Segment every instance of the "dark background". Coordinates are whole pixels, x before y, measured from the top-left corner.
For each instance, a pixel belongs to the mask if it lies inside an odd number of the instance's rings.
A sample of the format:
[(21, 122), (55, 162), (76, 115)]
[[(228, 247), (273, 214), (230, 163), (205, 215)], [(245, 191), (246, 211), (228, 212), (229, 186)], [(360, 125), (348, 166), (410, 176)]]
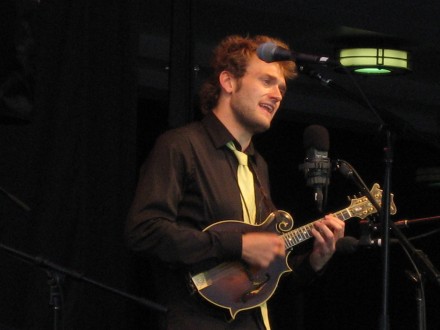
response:
[[(332, 55), (342, 41), (354, 38), (391, 42), (411, 50), (413, 71), (406, 75), (386, 77), (354, 77), (372, 104), (390, 127), (393, 134), (392, 190), (398, 213), (391, 220), (412, 219), (439, 215), (440, 179), (439, 123), (440, 87), (438, 4), (418, 4), (416, 9), (410, 1), (370, 1), (364, 4), (342, 1), (330, 5), (328, 1), (138, 1), (60, 1), (2, 0), (0, 4), (1, 55), (0, 60), (0, 244), (34, 256), (39, 256), (107, 285), (154, 301), (162, 288), (152, 287), (149, 264), (132, 256), (124, 245), (123, 232), (125, 217), (133, 195), (139, 167), (157, 136), (167, 128), (181, 125), (198, 117), (196, 90), (206, 76), (210, 50), (224, 36), (230, 34), (269, 34), (284, 39), (297, 51)], [(256, 144), (270, 165), (273, 197), (278, 207), (292, 213), (298, 226), (317, 218), (311, 192), (298, 168), (304, 157), (301, 134), (309, 124), (320, 124), (328, 128), (330, 136), (330, 157), (344, 159), (352, 164), (369, 186), (384, 181), (384, 136), (369, 108), (306, 76), (300, 76), (290, 87), (271, 130), (256, 138)], [(377, 329), (381, 312), (382, 292), (381, 250), (365, 250), (348, 256), (337, 255), (323, 277), (304, 294), (294, 293), (283, 287), (274, 296), (273, 318), (277, 329)], [(49, 303), (48, 272), (1, 250), (0, 255), (0, 329), (47, 329), (52, 327), (53, 313)], [(89, 284), (67, 277), (63, 283), (63, 324), (66, 329), (155, 329), (158, 312)], [(391, 329), (417, 329), (416, 286), (404, 272), (414, 269), (399, 244), (390, 247), (389, 314)], [(429, 256), (435, 267), (440, 268), (438, 224), (413, 227), (402, 232), (409, 237), (430, 233), (411, 242)], [(348, 207), (347, 197), (358, 193), (354, 184), (336, 172), (331, 179), (327, 212)], [(440, 288), (428, 280), (425, 286), (428, 329), (439, 329)], [(316, 68), (354, 95), (360, 95), (349, 77), (330, 68)], [(353, 219), (347, 223), (347, 234), (359, 237), (359, 220)], [(429, 184), (417, 174), (428, 168), (433, 169)], [(8, 192), (29, 206), (30, 212), (15, 202), (4, 192)]]

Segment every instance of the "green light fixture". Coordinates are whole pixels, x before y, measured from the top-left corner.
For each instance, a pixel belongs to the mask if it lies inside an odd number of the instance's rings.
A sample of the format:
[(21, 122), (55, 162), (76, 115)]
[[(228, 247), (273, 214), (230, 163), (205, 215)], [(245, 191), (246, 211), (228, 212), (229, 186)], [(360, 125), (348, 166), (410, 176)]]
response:
[(396, 74), (405, 73), (411, 70), (409, 63), (409, 56), (408, 51), (395, 49), (379, 48), (347, 48), (339, 50), (339, 58), (341, 65), (358, 74), (372, 74), (376, 75), (389, 74)]

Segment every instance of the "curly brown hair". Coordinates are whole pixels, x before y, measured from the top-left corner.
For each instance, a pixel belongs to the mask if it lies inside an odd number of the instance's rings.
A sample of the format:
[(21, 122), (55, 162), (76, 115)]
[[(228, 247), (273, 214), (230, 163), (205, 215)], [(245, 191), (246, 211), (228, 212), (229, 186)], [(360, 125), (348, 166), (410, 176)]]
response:
[[(242, 78), (246, 71), (250, 59), (256, 52), (258, 46), (267, 42), (271, 42), (288, 50), (287, 44), (278, 39), (263, 35), (259, 35), (252, 37), (248, 36), (244, 37), (237, 35), (232, 35), (223, 39), (215, 49), (211, 63), (211, 67), (213, 71), (210, 77), (202, 85), (199, 93), (201, 110), (204, 115), (212, 110), (217, 104), (220, 95), (221, 89), (218, 77), (222, 71), (228, 71), (238, 79)], [(278, 63), (282, 69), (285, 79), (293, 79), (297, 75), (295, 62), (289, 61), (283, 61)]]

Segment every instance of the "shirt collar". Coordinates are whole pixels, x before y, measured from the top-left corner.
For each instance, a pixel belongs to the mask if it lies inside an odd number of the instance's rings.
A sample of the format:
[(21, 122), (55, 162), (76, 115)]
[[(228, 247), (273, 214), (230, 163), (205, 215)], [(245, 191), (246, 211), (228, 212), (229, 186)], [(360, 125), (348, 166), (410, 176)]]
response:
[[(241, 149), (240, 145), (237, 141), (223, 124), (211, 110), (202, 120), (202, 123), (214, 144), (215, 148), (220, 148), (226, 145), (229, 141), (233, 141), (239, 151)], [(249, 146), (246, 150), (246, 154), (253, 156), (255, 152), (254, 147), (252, 141)]]

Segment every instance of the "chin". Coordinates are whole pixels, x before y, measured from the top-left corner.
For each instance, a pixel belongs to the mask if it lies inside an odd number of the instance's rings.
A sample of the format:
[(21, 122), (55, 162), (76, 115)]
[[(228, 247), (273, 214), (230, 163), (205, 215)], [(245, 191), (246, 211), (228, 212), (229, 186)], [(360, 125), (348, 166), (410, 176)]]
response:
[(268, 130), (270, 127), (271, 126), (270, 123), (258, 123), (254, 125), (253, 130), (255, 134), (260, 133), (262, 133)]

